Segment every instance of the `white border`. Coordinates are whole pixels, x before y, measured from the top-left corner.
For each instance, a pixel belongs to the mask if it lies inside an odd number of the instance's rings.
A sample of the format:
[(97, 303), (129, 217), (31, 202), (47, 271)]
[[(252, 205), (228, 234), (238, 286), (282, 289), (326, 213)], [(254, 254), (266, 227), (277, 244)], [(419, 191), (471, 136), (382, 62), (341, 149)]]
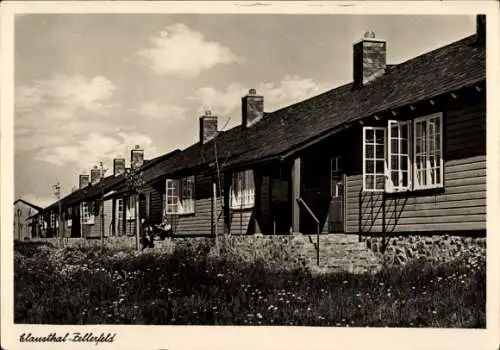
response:
[[(387, 349), (498, 349), (500, 342), (498, 333), (499, 325), (499, 237), (497, 228), (499, 198), (498, 181), (499, 129), (498, 87), (499, 77), (499, 6), (497, 1), (367, 2), (292, 2), (286, 1), (274, 2), (264, 1), (252, 6), (256, 2), (169, 2), (65, 2), (2, 2), (1, 21), (1, 116), (0, 141), (1, 159), (1, 207), (2, 212), (1, 261), (2, 294), (1, 303), (1, 347), (8, 349), (66, 349), (68, 344), (17, 344), (17, 338), (20, 333), (28, 331), (41, 334), (53, 331), (67, 332), (87, 330), (97, 332), (118, 332), (117, 339), (112, 345), (100, 344), (100, 349), (208, 349), (338, 349), (380, 348)], [(488, 117), (487, 140), (488, 238), (487, 251), (488, 257), (487, 294), (487, 330), (427, 329), (382, 329), (378, 328), (344, 329), (290, 327), (205, 327), (131, 326), (85, 326), (13, 325), (13, 287), (12, 283), (13, 265), (12, 215), (13, 191), (13, 150), (13, 35), (14, 13), (213, 13), (350, 14), (487, 14), (487, 42), (488, 54), (487, 105)], [(71, 344), (76, 349), (96, 346)]]

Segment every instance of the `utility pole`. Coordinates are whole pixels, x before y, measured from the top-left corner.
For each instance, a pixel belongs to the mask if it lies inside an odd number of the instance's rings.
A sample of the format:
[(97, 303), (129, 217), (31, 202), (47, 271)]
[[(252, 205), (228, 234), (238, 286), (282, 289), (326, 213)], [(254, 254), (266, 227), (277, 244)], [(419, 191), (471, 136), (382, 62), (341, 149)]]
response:
[(59, 236), (60, 244), (61, 248), (63, 245), (62, 225), (61, 218), (62, 215), (61, 210), (60, 191), (61, 187), (59, 182), (57, 182), (54, 186), (53, 184), (54, 194), (58, 201), (58, 217), (56, 225), (57, 227), (57, 235)]
[(105, 219), (104, 210), (104, 188), (103, 181), (104, 175), (107, 170), (103, 167), (103, 163), (101, 160), (100, 165), (101, 176), (100, 185), (100, 190), (101, 214), (101, 233), (100, 237), (101, 245), (101, 250), (104, 246), (104, 234), (105, 228), (104, 217)]
[(134, 207), (135, 215), (136, 242), (136, 247), (139, 251), (140, 247), (140, 228), (139, 205), (140, 196), (142, 192), (144, 185), (143, 173), (140, 169), (136, 169), (130, 168), (126, 173), (126, 183), (129, 190), (130, 195), (135, 197), (135, 209)]

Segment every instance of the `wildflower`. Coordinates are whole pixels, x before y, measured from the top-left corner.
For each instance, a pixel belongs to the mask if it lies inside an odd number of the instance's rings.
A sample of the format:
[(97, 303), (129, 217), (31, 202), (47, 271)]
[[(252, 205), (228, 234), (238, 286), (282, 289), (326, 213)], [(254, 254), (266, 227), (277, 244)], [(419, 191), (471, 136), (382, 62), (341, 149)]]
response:
[(308, 306), (307, 311), (311, 311), (311, 308), (309, 307)]
[(212, 308), (213, 310), (217, 310), (217, 306), (213, 306)]
[(384, 286), (384, 284), (385, 283), (381, 282), (380, 281), (379, 286)]
[(437, 314), (437, 311), (435, 310), (432, 311), (433, 314)]
[(255, 316), (252, 314), (247, 314), (247, 317), (251, 318)]
[(343, 284), (347, 284), (348, 282), (349, 281), (345, 280), (344, 279)]
[(219, 278), (222, 278), (224, 275), (221, 273), (217, 274), (218, 279)]

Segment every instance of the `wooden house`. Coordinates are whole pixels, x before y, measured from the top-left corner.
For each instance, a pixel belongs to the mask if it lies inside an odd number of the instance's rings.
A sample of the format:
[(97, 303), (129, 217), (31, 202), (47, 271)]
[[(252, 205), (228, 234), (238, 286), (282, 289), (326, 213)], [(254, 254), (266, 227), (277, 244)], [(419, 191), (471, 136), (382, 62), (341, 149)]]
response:
[(331, 232), (355, 233), (484, 232), (486, 227), (486, 137), (484, 20), (478, 16), (478, 33), (396, 65), (386, 64), (386, 42), (370, 35), (353, 45), (353, 82), (271, 113), (264, 113), (264, 98), (253, 89), (242, 100), (242, 124), (225, 132), (217, 132), (217, 118), (208, 113), (200, 118), (200, 141), (174, 157), (158, 164), (151, 171), (149, 182), (163, 198), (163, 211), (172, 223), (175, 234), (213, 235), (217, 233), (246, 234), (260, 233), (273, 234)]
[[(242, 99), (241, 124), (226, 131), (219, 131), (217, 117), (208, 111), (200, 118), (198, 142), (181, 151), (176, 151), (143, 164), (140, 170), (144, 183), (139, 199), (139, 215), (155, 224), (167, 220), (175, 236), (230, 234), (351, 233), (355, 234), (406, 233), (484, 233), (486, 228), (486, 119), (485, 20), (479, 15), (475, 34), (401, 63), (390, 65), (386, 63), (386, 42), (369, 34), (353, 45), (353, 82), (271, 113), (264, 113), (264, 99), (253, 88)], [(135, 230), (126, 225), (126, 208), (136, 207), (124, 182), (110, 187), (105, 199), (111, 201), (111, 235), (132, 234)]]

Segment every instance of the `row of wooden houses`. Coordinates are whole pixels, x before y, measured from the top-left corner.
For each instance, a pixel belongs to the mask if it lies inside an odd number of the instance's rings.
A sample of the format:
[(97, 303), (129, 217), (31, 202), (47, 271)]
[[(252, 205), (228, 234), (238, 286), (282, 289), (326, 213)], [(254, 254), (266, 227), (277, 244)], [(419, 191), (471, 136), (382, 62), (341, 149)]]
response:
[[(50, 236), (60, 231), (65, 237), (88, 237), (135, 235), (136, 215), (158, 225), (166, 220), (174, 235), (263, 234), (318, 233), (348, 233), (359, 234), (440, 232), (445, 233), (484, 233), (486, 229), (486, 125), (485, 16), (477, 16), (477, 33), (399, 64), (389, 65), (386, 61), (386, 42), (369, 35), (353, 45), (353, 82), (270, 113), (265, 113), (265, 98), (252, 88), (241, 100), (241, 123), (226, 131), (220, 131), (217, 116), (208, 111), (199, 119), (199, 141), (184, 150), (177, 150), (150, 160), (144, 160), (144, 151), (138, 147), (131, 150), (130, 169), (141, 174), (143, 185), (139, 195), (130, 191), (125, 159), (114, 159), (112, 176), (103, 177), (98, 168), (92, 169), (91, 175), (80, 175), (79, 189), (39, 212), (32, 220), (48, 223), (40, 235)], [(60, 230), (57, 222), (60, 216), (62, 225)]]

